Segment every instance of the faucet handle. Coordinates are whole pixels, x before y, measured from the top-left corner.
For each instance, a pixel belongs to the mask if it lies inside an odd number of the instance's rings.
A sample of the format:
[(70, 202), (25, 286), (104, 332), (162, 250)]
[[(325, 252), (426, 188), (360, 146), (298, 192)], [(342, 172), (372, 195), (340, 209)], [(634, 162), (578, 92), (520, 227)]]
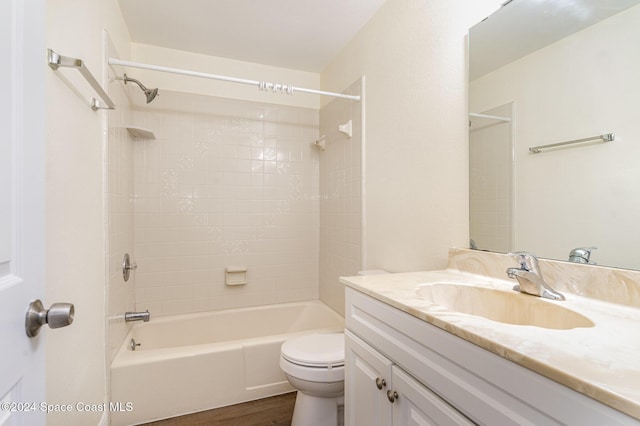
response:
[(537, 270), (537, 257), (532, 253), (524, 251), (517, 252), (511, 252), (507, 254), (515, 259), (520, 265), (523, 270)]

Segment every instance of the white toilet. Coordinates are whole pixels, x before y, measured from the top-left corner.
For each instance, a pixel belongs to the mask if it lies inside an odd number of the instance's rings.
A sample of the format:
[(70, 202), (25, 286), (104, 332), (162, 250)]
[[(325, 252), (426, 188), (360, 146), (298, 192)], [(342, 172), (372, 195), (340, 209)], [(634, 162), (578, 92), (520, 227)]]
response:
[(344, 333), (328, 333), (324, 334), (312, 334), (290, 339), (284, 342), (281, 348), (280, 366), (291, 385), (298, 390), (293, 415), (292, 426), (335, 426), (343, 424), (344, 386)]

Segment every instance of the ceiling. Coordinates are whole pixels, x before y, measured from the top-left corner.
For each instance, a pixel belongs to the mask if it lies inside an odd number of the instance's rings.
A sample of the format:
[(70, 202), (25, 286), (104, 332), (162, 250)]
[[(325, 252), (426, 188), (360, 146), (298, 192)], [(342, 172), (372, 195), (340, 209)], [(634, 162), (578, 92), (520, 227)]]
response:
[(330, 63), (382, 5), (384, 0), (159, 0), (118, 0), (133, 42), (146, 44), (238, 60), (304, 71), (319, 73)]
[(639, 4), (640, 0), (513, 0), (471, 29), (469, 38), (470, 48), (470, 81), (483, 75), (598, 22), (635, 5)]

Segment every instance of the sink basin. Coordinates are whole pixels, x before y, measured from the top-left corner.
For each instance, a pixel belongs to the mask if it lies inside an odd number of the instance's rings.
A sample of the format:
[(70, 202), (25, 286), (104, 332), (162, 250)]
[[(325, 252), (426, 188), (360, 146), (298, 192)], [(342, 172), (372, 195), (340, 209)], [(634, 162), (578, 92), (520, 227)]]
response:
[(550, 329), (559, 329), (564, 330), (576, 328), (594, 327), (594, 323), (586, 317), (562, 306), (563, 302), (547, 301), (534, 296), (522, 294), (514, 291), (506, 291), (483, 287), (479, 287), (452, 283), (422, 284), (417, 290), (418, 295), (449, 310), (485, 318), (493, 321), (510, 324), (532, 326)]

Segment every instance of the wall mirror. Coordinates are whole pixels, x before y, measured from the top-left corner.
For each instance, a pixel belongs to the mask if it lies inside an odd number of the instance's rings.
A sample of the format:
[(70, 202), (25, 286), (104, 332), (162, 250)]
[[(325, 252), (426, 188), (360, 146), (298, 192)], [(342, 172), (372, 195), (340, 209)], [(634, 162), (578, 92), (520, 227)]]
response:
[[(499, 252), (526, 250), (546, 258), (568, 260), (570, 251), (578, 247), (597, 247), (589, 259), (599, 265), (640, 270), (640, 48), (640, 0), (513, 0), (471, 29), (469, 34), (470, 188), (470, 224), (472, 247)], [(532, 152), (529, 148), (591, 137), (596, 139)], [(611, 133), (615, 134), (614, 141), (606, 142), (596, 137)]]

